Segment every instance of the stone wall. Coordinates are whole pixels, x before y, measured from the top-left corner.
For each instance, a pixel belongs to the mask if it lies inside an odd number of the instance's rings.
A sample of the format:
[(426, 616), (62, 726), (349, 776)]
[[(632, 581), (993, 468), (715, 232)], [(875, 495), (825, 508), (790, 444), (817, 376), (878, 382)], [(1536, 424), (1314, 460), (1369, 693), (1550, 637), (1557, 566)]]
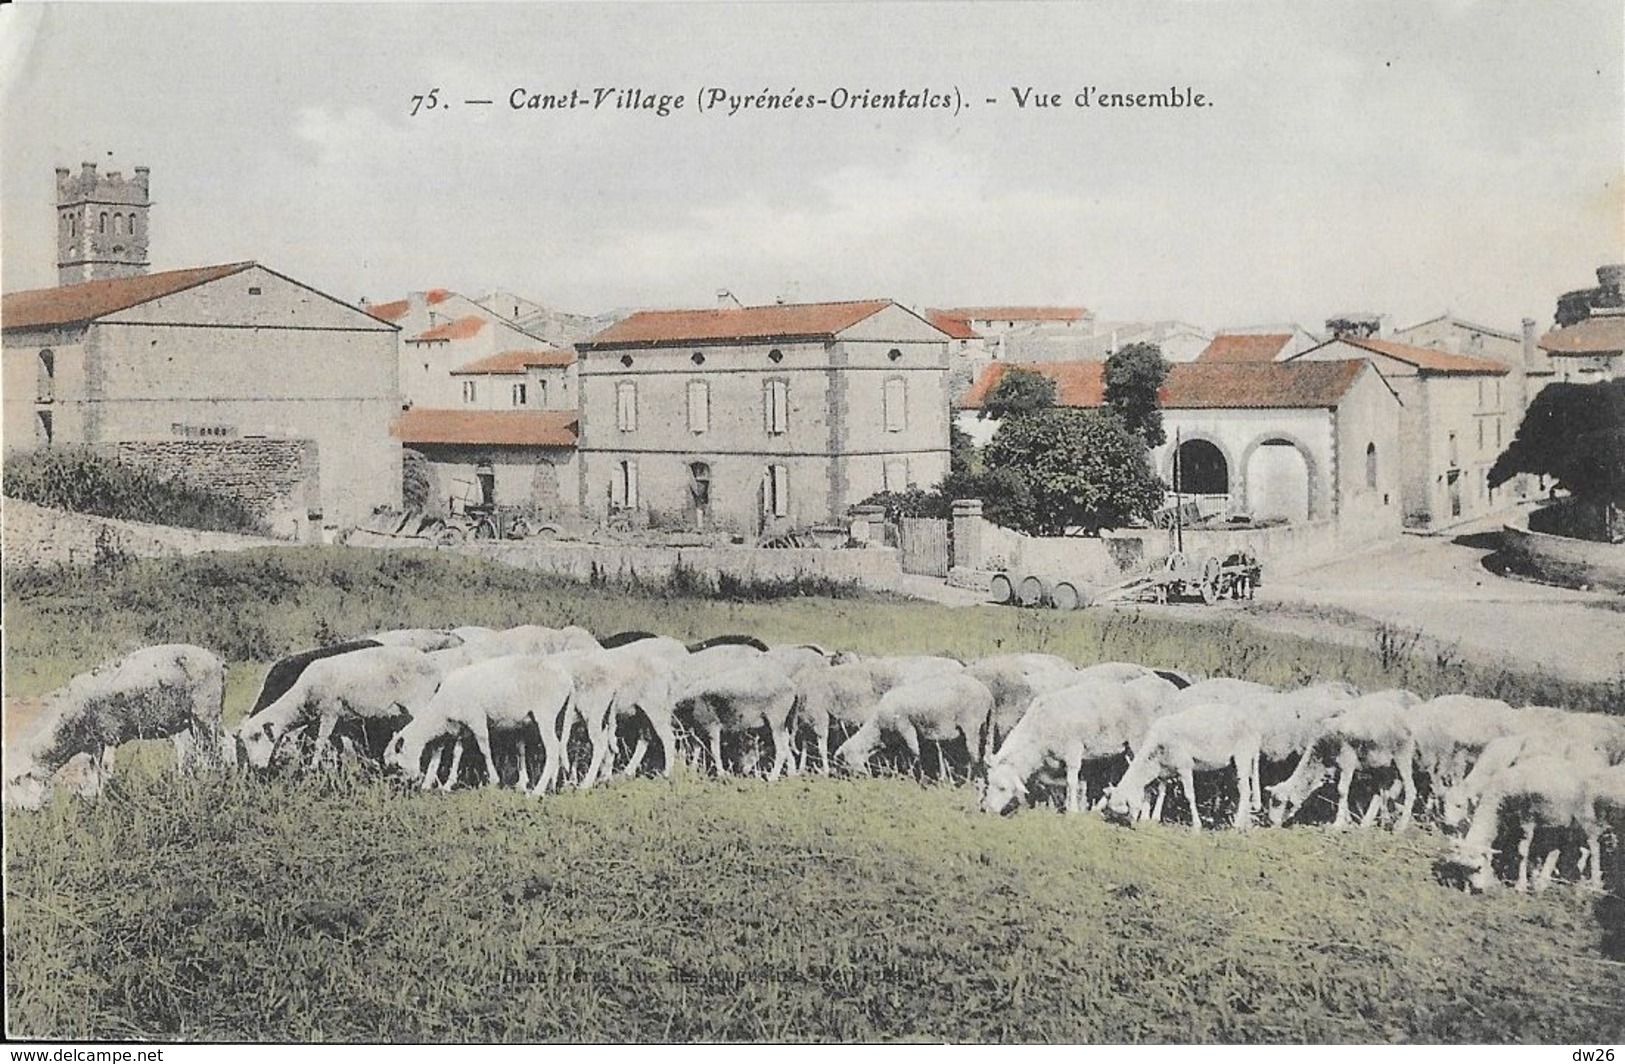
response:
[(240, 535), (138, 523), (45, 508), (7, 498), (0, 505), (0, 524), (3, 528), (3, 565), (20, 568), (62, 564), (91, 565), (100, 557), (114, 556), (161, 557), (286, 545), (280, 541)]
[(319, 460), (317, 444), (312, 440), (268, 438), (232, 439), (181, 439), (130, 441), (101, 445), (97, 449), (116, 460), (171, 479), (182, 480), (241, 501), (264, 516), (274, 534), (291, 539), (308, 540), (320, 529)]
[(1561, 585), (1602, 588), (1625, 593), (1625, 545), (1564, 537), (1531, 530), (1529, 518), (1520, 515), (1519, 519), (1505, 523), (1501, 536), (1503, 551), (1511, 556), (1526, 570)]

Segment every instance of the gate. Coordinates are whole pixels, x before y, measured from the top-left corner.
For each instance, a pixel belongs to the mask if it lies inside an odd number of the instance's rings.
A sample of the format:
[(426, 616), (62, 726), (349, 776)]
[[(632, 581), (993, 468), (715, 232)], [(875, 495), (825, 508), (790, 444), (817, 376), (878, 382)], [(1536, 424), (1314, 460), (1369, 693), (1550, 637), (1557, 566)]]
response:
[(946, 577), (949, 569), (948, 523), (945, 519), (901, 518), (900, 533), (900, 563), (904, 573), (942, 577)]

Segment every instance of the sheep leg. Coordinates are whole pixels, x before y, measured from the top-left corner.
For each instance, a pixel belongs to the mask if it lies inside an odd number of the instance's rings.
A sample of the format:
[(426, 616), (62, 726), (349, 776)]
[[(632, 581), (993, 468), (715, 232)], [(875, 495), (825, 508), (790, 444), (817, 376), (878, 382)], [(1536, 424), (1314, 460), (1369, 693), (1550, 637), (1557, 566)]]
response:
[(1083, 767), (1082, 747), (1075, 744), (1066, 750), (1064, 760), (1066, 775), (1066, 811), (1070, 814), (1080, 812), (1085, 799), (1081, 778)]
[(1260, 768), (1261, 750), (1253, 749), (1249, 760), (1250, 806), (1251, 813), (1261, 813), (1263, 808), (1262, 803), (1262, 790)]
[(191, 731), (187, 730), (176, 733), (170, 738), (176, 751), (177, 765), (177, 771), (182, 774), (187, 774), (195, 768), (196, 748), (196, 739)]
[(830, 776), (831, 766), (830, 735), (830, 722), (826, 713), (821, 721), (812, 724), (816, 736), (821, 757), (821, 773), (826, 777)]
[(461, 734), (456, 734), (450, 740), (452, 752), (452, 758), (450, 768), (444, 784), (447, 789), (455, 789), (460, 777), (460, 768), (465, 748)]
[(1339, 829), (1346, 828), (1350, 825), (1349, 797), (1354, 775), (1358, 767), (1358, 758), (1346, 744), (1339, 753), (1337, 761), (1339, 775), (1338, 782), (1339, 799), (1337, 813), (1332, 826)]
[(95, 774), (97, 778), (96, 793), (100, 793), (102, 788), (112, 777), (117, 747), (110, 744), (104, 746), (97, 762)]
[(1533, 818), (1526, 818), (1521, 822), (1522, 836), (1519, 846), (1520, 863), (1516, 887), (1519, 892), (1529, 892), (1529, 879), (1528, 872), (1529, 856), (1536, 824)]
[(1392, 829), (1398, 831), (1405, 830), (1411, 823), (1416, 797), (1416, 788), (1414, 778), (1414, 745), (1407, 743), (1396, 762), (1402, 791), (1401, 795), (1402, 807)]
[(1199, 832), (1201, 828), (1200, 817), (1195, 795), (1193, 767), (1187, 765), (1180, 768), (1180, 780), (1190, 809), (1192, 832)]
[(425, 790), (437, 789), (441, 787), (448, 761), (452, 758), (456, 740), (452, 739), (451, 744), (439, 743), (430, 760), (427, 770), (420, 781), (420, 789)]
[(1542, 893), (1549, 887), (1553, 879), (1557, 863), (1561, 854), (1561, 850), (1554, 848), (1549, 852), (1544, 860), (1535, 880), (1534, 889), (1536, 893)]
[(525, 736), (521, 731), (515, 741), (517, 761), (516, 788), (525, 791), (529, 791), (529, 751)]
[(662, 746), (664, 758), (662, 776), (670, 780), (678, 755), (678, 748), (673, 721), (670, 712), (651, 714), (646, 714), (652, 730)]
[(1590, 866), (1590, 889), (1601, 894), (1603, 890), (1603, 884), (1600, 863), (1600, 830), (1594, 826), (1586, 829), (1587, 841), (1587, 847), (1584, 854), (1583, 860), (1588, 861)]
[(311, 758), (310, 769), (315, 770), (321, 768), (326, 760), (326, 755), (331, 748), (332, 736), (337, 724), (337, 718), (335, 714), (325, 713), (320, 718)]
[(611, 752), (613, 737), (613, 729), (605, 722), (601, 722), (597, 728), (589, 727), (591, 744), (593, 752), (590, 764), (580, 783), (582, 789), (589, 788), (602, 777), (613, 775), (613, 759)]
[(1374, 825), (1383, 806), (1385, 792), (1379, 792), (1373, 796), (1359, 822), (1359, 827), (1363, 829), (1369, 828)]
[(721, 746), (721, 726), (719, 722), (714, 728), (702, 728), (705, 732), (705, 736), (716, 775), (720, 778), (730, 775), (723, 762)]
[[(1165, 799), (1167, 794), (1167, 786), (1164, 780), (1159, 779), (1156, 783), (1156, 797), (1150, 815), (1151, 820), (1155, 823), (1161, 823)], [(1143, 793), (1138, 804), (1136, 819), (1144, 819), (1145, 805)]]
[(1236, 810), (1232, 827), (1237, 830), (1249, 830), (1252, 826), (1252, 818), (1253, 802), (1251, 794), (1253, 786), (1251, 775), (1251, 759), (1245, 755), (1233, 759), (1237, 775), (1237, 785), (1238, 789)]

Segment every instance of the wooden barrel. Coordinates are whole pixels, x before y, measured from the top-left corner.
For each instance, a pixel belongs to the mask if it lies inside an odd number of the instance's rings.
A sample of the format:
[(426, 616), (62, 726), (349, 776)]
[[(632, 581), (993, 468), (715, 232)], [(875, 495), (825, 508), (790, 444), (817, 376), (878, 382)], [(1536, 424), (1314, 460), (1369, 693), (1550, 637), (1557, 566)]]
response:
[(1056, 584), (1050, 591), (1050, 602), (1053, 607), (1060, 610), (1075, 610), (1087, 605), (1087, 595), (1071, 582), (1062, 581)]
[(1014, 593), (1014, 588), (1010, 576), (1004, 572), (999, 572), (992, 577), (990, 583), (990, 592), (992, 603), (1003, 604), (1010, 602)]
[(1017, 588), (1017, 598), (1020, 605), (1025, 606), (1035, 606), (1041, 603), (1044, 599), (1046, 589), (1042, 580), (1035, 576), (1027, 576), (1021, 580)]

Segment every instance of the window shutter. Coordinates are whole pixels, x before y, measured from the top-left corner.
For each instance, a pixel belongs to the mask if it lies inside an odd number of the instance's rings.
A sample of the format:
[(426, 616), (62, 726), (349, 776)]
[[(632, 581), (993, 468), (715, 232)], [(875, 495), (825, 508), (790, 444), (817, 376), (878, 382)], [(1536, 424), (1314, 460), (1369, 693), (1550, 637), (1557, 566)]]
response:
[(693, 381), (688, 384), (688, 427), (691, 432), (702, 433), (707, 432), (709, 418), (708, 385), (701, 381)]
[(891, 378), (886, 381), (884, 395), (884, 411), (885, 429), (889, 432), (900, 432), (906, 430), (906, 382), (900, 378)]
[(627, 507), (635, 509), (639, 506), (639, 490), (637, 465), (635, 461), (629, 460), (625, 463), (626, 475), (626, 483)]
[(782, 464), (770, 467), (772, 475), (772, 512), (775, 517), (788, 517), (789, 504), (788, 493), (788, 468)]

